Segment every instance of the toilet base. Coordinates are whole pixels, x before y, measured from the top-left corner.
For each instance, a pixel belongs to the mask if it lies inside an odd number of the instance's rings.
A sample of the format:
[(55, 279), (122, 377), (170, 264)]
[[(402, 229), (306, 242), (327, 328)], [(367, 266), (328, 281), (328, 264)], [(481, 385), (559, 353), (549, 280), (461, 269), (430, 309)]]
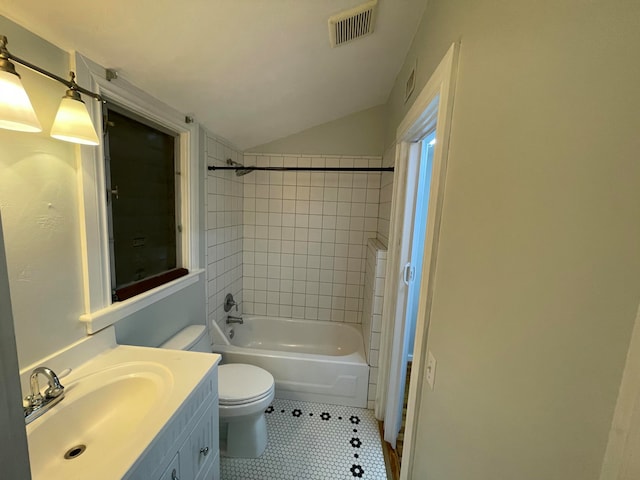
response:
[(262, 455), (266, 448), (268, 440), (266, 418), (262, 411), (258, 414), (242, 417), (220, 418), (220, 450), (222, 455), (227, 457), (244, 458), (256, 458)]

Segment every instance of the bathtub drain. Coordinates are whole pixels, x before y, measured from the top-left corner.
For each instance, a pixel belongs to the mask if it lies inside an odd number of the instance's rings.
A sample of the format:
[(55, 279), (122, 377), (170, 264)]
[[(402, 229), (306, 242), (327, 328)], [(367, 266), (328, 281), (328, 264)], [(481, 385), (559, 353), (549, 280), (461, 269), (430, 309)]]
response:
[(73, 447), (68, 450), (64, 455), (65, 460), (66, 459), (74, 459), (81, 455), (86, 450), (86, 446), (82, 444)]

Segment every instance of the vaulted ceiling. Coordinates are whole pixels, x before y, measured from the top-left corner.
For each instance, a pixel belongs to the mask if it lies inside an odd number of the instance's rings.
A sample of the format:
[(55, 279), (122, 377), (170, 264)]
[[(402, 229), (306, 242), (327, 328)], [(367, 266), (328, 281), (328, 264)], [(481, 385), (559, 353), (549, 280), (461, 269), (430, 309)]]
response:
[(226, 138), (242, 149), (262, 144), (385, 102), (408, 49), (427, 2), (423, 0), (379, 0), (374, 34), (336, 48), (330, 48), (327, 21), (331, 15), (361, 4), (364, 0), (122, 0), (97, 1), (71, 0), (2, 0), (0, 13), (64, 49), (78, 51), (104, 66), (118, 70), (121, 76), (177, 109), (194, 115), (207, 129)]

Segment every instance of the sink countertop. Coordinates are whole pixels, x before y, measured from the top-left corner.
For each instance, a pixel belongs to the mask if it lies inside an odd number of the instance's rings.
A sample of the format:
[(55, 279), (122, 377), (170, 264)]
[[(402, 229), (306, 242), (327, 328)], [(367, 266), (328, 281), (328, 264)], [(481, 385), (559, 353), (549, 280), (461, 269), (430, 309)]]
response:
[[(27, 426), (33, 480), (42, 478), (67, 480), (91, 478), (95, 480), (121, 478), (126, 474), (209, 371), (219, 363), (221, 355), (152, 348), (116, 345), (73, 369), (71, 373), (60, 379), (65, 388), (65, 398), (57, 405)], [(75, 444), (87, 444), (86, 452), (70, 461), (63, 458), (64, 453)], [(93, 401), (97, 403), (95, 415), (91, 410)]]

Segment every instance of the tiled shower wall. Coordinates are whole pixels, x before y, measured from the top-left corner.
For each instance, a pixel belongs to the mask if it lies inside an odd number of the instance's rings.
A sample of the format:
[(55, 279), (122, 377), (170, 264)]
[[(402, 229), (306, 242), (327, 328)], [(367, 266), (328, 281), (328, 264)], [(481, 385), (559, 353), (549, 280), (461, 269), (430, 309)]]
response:
[(385, 281), (387, 253), (386, 247), (377, 239), (369, 239), (367, 249), (365, 276), (364, 299), (362, 329), (367, 359), (370, 366), (368, 397), (368, 408), (374, 408), (374, 404), (377, 386), (379, 353), (382, 318), (382, 310)]
[[(391, 172), (383, 172), (381, 176), (381, 185), (379, 207), (379, 212), (377, 237), (385, 246), (388, 245), (388, 241), (390, 222), (394, 174)], [(382, 167), (387, 167), (394, 166), (395, 162), (396, 145), (394, 143), (384, 154), (382, 162)]]
[[(242, 288), (243, 267), (242, 263), (243, 241), (243, 178), (236, 176), (234, 171), (208, 171), (206, 178), (206, 243), (207, 287), (207, 316), (210, 323), (216, 322), (223, 329), (227, 313), (223, 309), (224, 298), (227, 293), (232, 293), (236, 301), (242, 306), (243, 295)], [(242, 154), (214, 136), (209, 134), (206, 140), (206, 153), (207, 165), (226, 166), (226, 159), (242, 162)], [(243, 313), (241, 307), (238, 313)]]
[[(244, 254), (242, 263), (244, 312), (248, 313), (319, 320), (360, 323), (362, 318), (365, 264), (367, 240), (376, 237), (381, 173), (327, 172), (275, 172), (257, 171), (244, 176)], [(270, 166), (355, 167), (381, 167), (381, 157), (357, 157), (248, 154), (243, 157), (245, 165)]]

